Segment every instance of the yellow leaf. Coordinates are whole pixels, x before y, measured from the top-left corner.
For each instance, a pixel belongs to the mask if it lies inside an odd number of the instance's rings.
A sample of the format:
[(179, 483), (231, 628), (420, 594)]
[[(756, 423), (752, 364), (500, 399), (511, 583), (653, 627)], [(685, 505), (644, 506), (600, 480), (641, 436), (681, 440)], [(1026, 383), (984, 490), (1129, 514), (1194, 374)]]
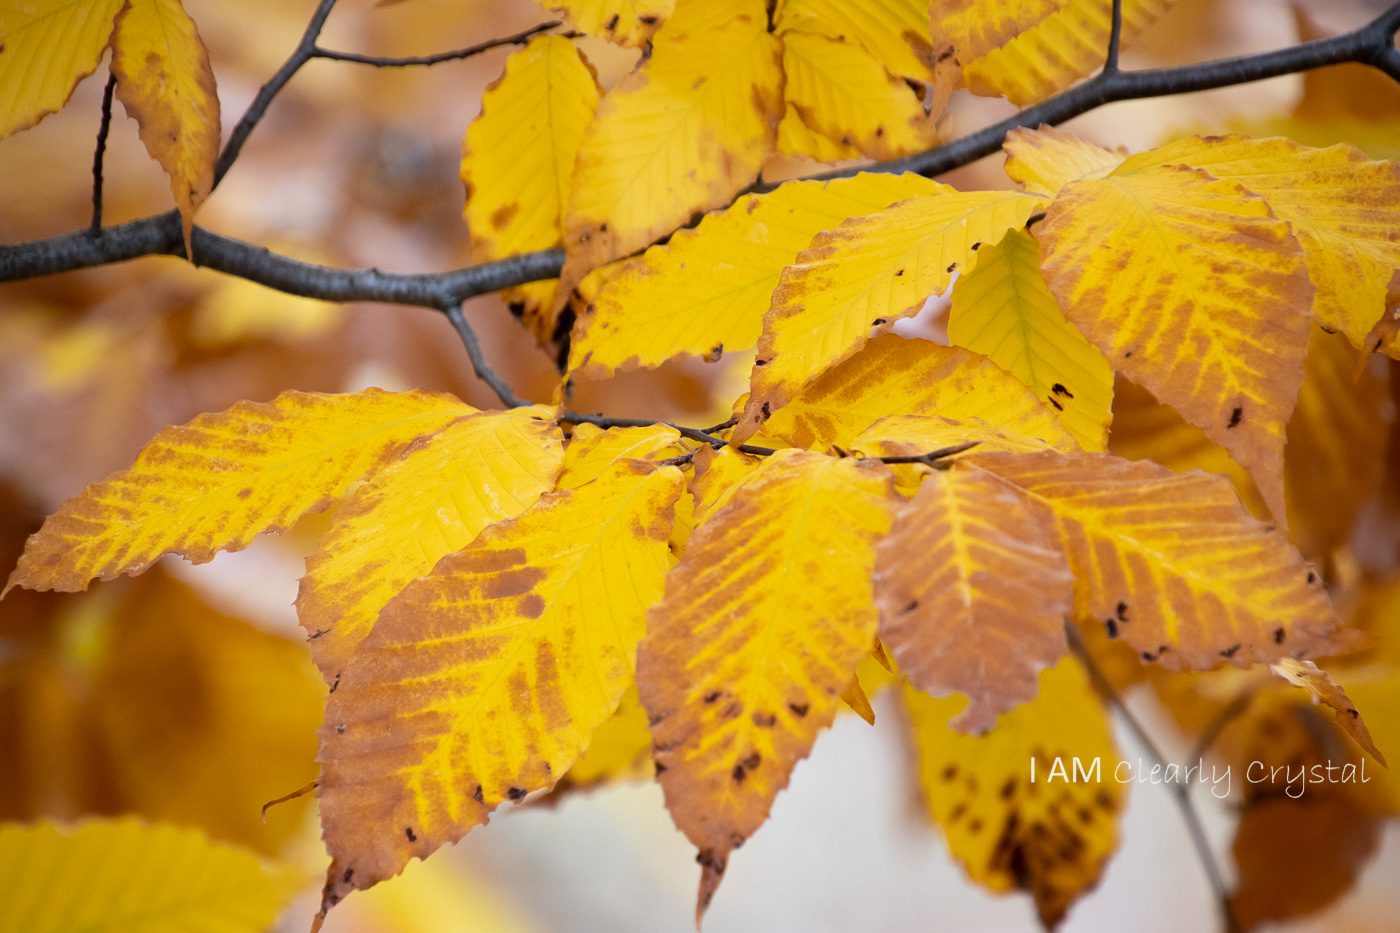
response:
[(783, 155), (806, 156), (821, 162), (832, 163), (860, 158), (861, 152), (852, 146), (835, 141), (817, 132), (807, 125), (791, 102), (786, 102), (784, 115), (777, 129), (776, 151)]
[(1038, 248), (1034, 237), (1015, 230), (994, 247), (985, 247), (974, 270), (959, 281), (952, 293), (952, 306), (947, 327), (949, 342), (984, 355), (1022, 381), (1059, 413), (1060, 421), (1085, 450), (1104, 451), (1112, 414), (1113, 370), (1101, 352), (1086, 340), (1065, 318), (1040, 273)]
[(1197, 472), (1179, 476), (1151, 462), (1132, 462), (1101, 454), (1015, 453), (971, 454), (959, 463), (981, 466), (1021, 489), (1029, 499), (1052, 512), (1075, 579), (1075, 610), (1080, 619), (1103, 623), (1111, 636), (1124, 638), (1144, 659), (1172, 670), (1213, 668), (1228, 660), (1239, 666), (1327, 653), (1339, 624), (1321, 581), (1279, 531), (1247, 515), (1226, 479)]
[(644, 632), (646, 609), (660, 599), (666, 571), (672, 507), (683, 486), (679, 469), (623, 460), (605, 475), (578, 489), (549, 493), (521, 516), (490, 527), (467, 547), (444, 559), (391, 602), (344, 669), (338, 689), (331, 695), (321, 736), (322, 781), (319, 790), (325, 840), (333, 858), (323, 907), (330, 907), (353, 888), (367, 888), (399, 872), (411, 857), (424, 857), (485, 821), (498, 804), (552, 786), (585, 751), (596, 728), (612, 715), (633, 678), (636, 647)]
[(379, 471), (354, 493), (309, 558), (297, 600), (297, 611), (319, 669), (333, 683), (354, 650), (370, 632), (381, 609), (409, 583), (432, 570), (438, 560), (466, 546), (487, 526), (518, 516), (553, 486), (563, 460), (562, 439), (557, 426), (541, 417), (545, 410), (523, 408), (505, 412), (485, 412), (469, 415), (412, 444), (398, 461)]
[(752, 377), (750, 398), (733, 438), (744, 441), (806, 384), (863, 347), (872, 332), (917, 312), (927, 297), (946, 291), (954, 272), (973, 268), (980, 248), (997, 243), (1009, 230), (1021, 227), (1045, 202), (1038, 197), (1014, 192), (959, 192), (947, 187), (936, 194), (916, 197), (871, 215), (850, 218), (838, 228), (819, 234), (783, 273), (764, 321)]
[[(1102, 67), (1106, 57), (1110, 28), (1110, 0), (1057, 0), (1050, 11), (1042, 0), (1028, 5), (999, 0), (998, 7), (1011, 8), (1018, 19), (998, 32), (961, 29), (944, 30), (939, 21), (943, 4), (934, 3), (933, 46), (940, 54), (951, 47), (962, 67), (964, 79), (975, 94), (1003, 95), (1019, 107), (1036, 103)], [(1123, 0), (1122, 42), (1127, 46), (1171, 7), (1175, 0)], [(982, 3), (953, 3), (950, 9), (979, 16), (984, 12)], [(970, 35), (973, 43), (967, 54), (954, 45), (960, 34)], [(991, 41), (1011, 32), (1013, 37), (984, 52)], [(1020, 20), (1022, 9), (1031, 15)]]
[(779, 4), (776, 25), (779, 33), (797, 30), (850, 39), (862, 47), (893, 73), (926, 82), (931, 77), (932, 57), (929, 36), (929, 0), (785, 0)]
[(0, 85), (0, 139), (31, 126), (66, 103), (78, 81), (96, 69), (113, 29), (114, 19), (124, 6), (124, 0), (27, 0), (22, 4), (10, 4), (0, 10)]
[(1141, 167), (1130, 159), (1106, 178), (1069, 183), (1058, 195), (1038, 229), (1046, 280), (1069, 320), (1127, 376), (1182, 413), (1250, 471), (1275, 517), (1284, 519), (1282, 479), (1284, 432), (1301, 381), (1311, 290), (1299, 247), (1287, 224), (1273, 217), (1264, 201), (1232, 181), (1214, 179), (1203, 172), (1179, 165)]
[(1068, 658), (1041, 675), (1039, 697), (1004, 715), (989, 734), (969, 737), (949, 727), (948, 721), (962, 702), (957, 698), (932, 699), (906, 686), (903, 694), (911, 721), (923, 799), (933, 821), (941, 827), (954, 857), (962, 864), (972, 880), (997, 893), (1020, 889), (1033, 895), (1041, 921), (1052, 929), (1076, 899), (1096, 885), (1117, 841), (1117, 820), (1124, 804), (1125, 786), (1113, 776), (1119, 761), (1106, 712), (1078, 664)]
[(729, 853), (760, 827), (797, 762), (807, 755), (818, 733), (832, 721), (861, 660), (869, 653), (876, 627), (870, 580), (875, 540), (889, 528), (890, 474), (879, 464), (786, 449), (767, 458), (738, 490), (697, 528), (682, 559), (667, 579), (665, 599), (649, 616), (649, 630), (638, 657), (638, 691), (651, 719), (658, 774), (674, 822), (698, 848), (702, 873), (698, 909), (702, 914), (723, 876)]
[(268, 929), (305, 880), (300, 873), (286, 866), (262, 861), (244, 848), (211, 841), (195, 829), (125, 820), (91, 820), (63, 829), (51, 823), (0, 825), (0, 929), (38, 933), (66, 931), (183, 931), (199, 929), (254, 933)]
[(907, 198), (941, 189), (938, 184), (913, 174), (872, 173), (828, 182), (790, 182), (765, 195), (746, 195), (727, 210), (707, 215), (695, 229), (679, 231), (669, 242), (602, 274), (594, 273), (579, 287), (588, 302), (575, 331), (569, 367), (591, 378), (604, 378), (619, 369), (656, 366), (680, 354), (714, 357), (723, 352), (749, 349), (757, 342), (770, 300), (783, 269), (823, 230), (837, 226), (848, 217), (868, 213)]
[(1033, 131), (1023, 127), (1012, 130), (1002, 144), (1006, 154), (1005, 173), (1025, 190), (1053, 197), (1070, 181), (1103, 178), (1124, 161), (1126, 153), (1109, 150), (1052, 127), (1044, 125)]
[[(998, 450), (1021, 452), (1035, 452), (1053, 448), (1045, 441), (1011, 430), (995, 428), (978, 418), (958, 421), (934, 415), (892, 415), (879, 419), (853, 439), (850, 448), (852, 452), (867, 456), (884, 457), (919, 456), (975, 441), (977, 451)], [(1068, 452), (1077, 448), (1071, 440), (1057, 447)]]
[(70, 591), (84, 590), (91, 580), (140, 573), (165, 554), (176, 553), (196, 563), (208, 562), (217, 551), (243, 549), (259, 532), (288, 530), (300, 516), (326, 508), (357, 480), (398, 458), (413, 440), (435, 432), (474, 410), (450, 396), (419, 391), (392, 393), (371, 389), (345, 396), (287, 391), (270, 403), (240, 402), (224, 412), (199, 416), (185, 426), (165, 428), (147, 445), (130, 469), (117, 473), (64, 503), (29, 541), (7, 587)]
[(1023, 383), (983, 357), (961, 348), (940, 346), (929, 341), (884, 335), (872, 340), (866, 348), (803, 389), (789, 404), (777, 410), (765, 426), (767, 434), (797, 446), (824, 450), (834, 446), (849, 449), (856, 437), (880, 419), (896, 415), (937, 415), (959, 421), (979, 421), (996, 428), (1043, 439), (1051, 446), (1074, 449), (1077, 445), (1050, 410)]
[(586, 423), (575, 426), (564, 459), (562, 472), (557, 485), (561, 489), (576, 489), (604, 475), (620, 460), (659, 461), (687, 453), (680, 435), (673, 427), (661, 424), (644, 427), (623, 427), (604, 429)]
[(971, 702), (953, 726), (971, 734), (991, 729), (998, 716), (1036, 696), (1040, 672), (1058, 661), (1068, 649), (1063, 624), (1072, 607), (1071, 577), (1052, 522), (1046, 514), (1029, 506), (1014, 488), (986, 471), (959, 468), (928, 474), (916, 496), (898, 510), (889, 534), (877, 546), (875, 588), (882, 641), (911, 682), (932, 696), (965, 693)]
[[(560, 35), (538, 36), (508, 58), (502, 75), (483, 93), (481, 113), (468, 128), (464, 138), (461, 176), (467, 190), (465, 211), (474, 262), (560, 246), (575, 160), (585, 132), (597, 109), (600, 93), (593, 71), (572, 42)], [(521, 313), (539, 340), (546, 341), (553, 337), (553, 283), (532, 283), (527, 287), (507, 290), (502, 297), (522, 305)]]
[(799, 112), (803, 123), (823, 136), (853, 146), (873, 159), (891, 159), (932, 147), (936, 136), (932, 119), (925, 113), (921, 100), (904, 81), (887, 72), (884, 65), (854, 42), (803, 31), (787, 31), (782, 35), (786, 101)]
[(1273, 672), (1287, 682), (1308, 692), (1316, 702), (1327, 706), (1335, 712), (1337, 726), (1384, 766), (1386, 761), (1374, 742), (1360, 714), (1343, 689), (1336, 684), (1327, 673), (1311, 661), (1285, 657), (1270, 665)]
[(767, 14), (762, 0), (679, 0), (676, 10), (655, 36), (651, 57), (604, 96), (579, 150), (566, 216), (565, 240), (568, 256), (562, 278), (568, 290), (592, 267), (632, 252), (685, 223), (696, 212), (722, 206), (753, 179), (773, 148), (776, 127), (783, 110), (779, 43), (767, 30)]
[(541, 0), (542, 6), (565, 19), (576, 29), (589, 35), (598, 36), (623, 46), (640, 47), (649, 41), (662, 21), (670, 15), (676, 0)]
[(651, 735), (646, 715), (634, 689), (629, 689), (614, 714), (596, 728), (587, 749), (568, 771), (555, 789), (556, 794), (564, 790), (587, 789), (607, 782), (638, 779), (651, 776)]
[(116, 93), (129, 115), (137, 121), (145, 148), (169, 175), (172, 194), (182, 216), (187, 255), (194, 256), (189, 247), (194, 213), (212, 189), (222, 130), (218, 96), (206, 49), (194, 23), (179, 0), (129, 0), (112, 33), (112, 72), (116, 77)]
[(1018, 35), (1037, 26), (1066, 5), (1066, 0), (943, 0), (931, 4), (931, 34), (937, 54), (954, 53), (961, 62), (969, 63), (1005, 45)]
[(694, 521), (697, 526), (725, 504), (737, 489), (754, 476), (763, 460), (758, 457), (744, 454), (732, 447), (727, 446), (717, 450), (708, 446), (698, 450), (694, 459), (691, 489), (695, 499)]
[(1235, 182), (1263, 198), (1276, 216), (1289, 223), (1303, 250), (1308, 273), (1316, 289), (1312, 304), (1314, 316), (1321, 325), (1344, 332), (1355, 346), (1364, 347), (1367, 334), (1386, 310), (1387, 289), (1400, 264), (1400, 167), (1396, 163), (1368, 161), (1363, 153), (1348, 144), (1316, 150), (1282, 138), (1256, 139), (1242, 136), (1190, 137), (1130, 158), (1122, 170), (1135, 172), (1151, 165), (1186, 164), (1219, 178)]

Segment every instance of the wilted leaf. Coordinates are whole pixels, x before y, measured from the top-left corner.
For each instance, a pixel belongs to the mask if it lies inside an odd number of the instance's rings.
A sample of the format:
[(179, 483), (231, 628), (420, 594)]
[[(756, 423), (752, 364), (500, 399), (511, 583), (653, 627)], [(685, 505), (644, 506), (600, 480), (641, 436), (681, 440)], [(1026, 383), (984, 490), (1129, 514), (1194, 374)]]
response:
[(1052, 511), (1075, 581), (1075, 611), (1081, 619), (1101, 622), (1113, 636), (1123, 638), (1146, 660), (1173, 670), (1212, 668), (1228, 660), (1239, 666), (1325, 654), (1339, 624), (1321, 581), (1279, 531), (1248, 516), (1226, 479), (1201, 473), (1178, 475), (1154, 463), (1125, 461), (1101, 454), (1019, 453), (970, 454), (966, 462), (986, 468), (1021, 489), (1030, 500)]
[(167, 428), (155, 436), (129, 470), (118, 473), (64, 503), (31, 539), (7, 587), (70, 591), (83, 590), (94, 577), (102, 580), (142, 572), (164, 554), (177, 553), (196, 563), (209, 561), (218, 550), (239, 550), (261, 532), (285, 530), (304, 515), (327, 507), (361, 477), (397, 459), (412, 441), (436, 431), (473, 410), (450, 396), (418, 391), (393, 394), (371, 389), (348, 395), (287, 392), (267, 404), (242, 402), (222, 413), (202, 415), (185, 426)]
[(899, 415), (937, 415), (958, 421), (976, 421), (1044, 440), (1049, 446), (1073, 450), (1077, 445), (1050, 409), (1016, 378), (984, 358), (966, 350), (885, 334), (869, 342), (866, 348), (804, 388), (789, 404), (776, 410), (765, 426), (766, 433), (797, 446), (824, 449), (834, 446), (849, 448), (857, 436), (883, 417)]
[(949, 727), (948, 721), (963, 702), (955, 698), (934, 700), (906, 686), (903, 697), (911, 719), (923, 797), (934, 822), (942, 828), (951, 851), (974, 881), (996, 892), (1023, 890), (1033, 895), (1042, 923), (1054, 927), (1074, 901), (1096, 884), (1117, 843), (1117, 818), (1124, 804), (1124, 785), (1113, 778), (1119, 760), (1107, 715), (1076, 661), (1068, 659), (1041, 674), (1039, 696), (1004, 715), (987, 735), (967, 736)]
[(882, 641), (912, 683), (931, 695), (966, 694), (971, 702), (953, 726), (963, 732), (986, 732), (1001, 714), (1036, 696), (1040, 672), (1058, 661), (1067, 649), (1064, 626), (1073, 604), (1069, 569), (1050, 516), (1029, 506), (1012, 486), (985, 471), (959, 468), (929, 474), (915, 497), (899, 509), (890, 532), (877, 546), (875, 589)]
[(1301, 380), (1311, 292), (1300, 249), (1287, 224), (1273, 217), (1267, 204), (1232, 181), (1214, 179), (1200, 171), (1178, 165), (1141, 167), (1130, 159), (1104, 179), (1073, 182), (1060, 191), (1039, 231), (1046, 279), (1068, 318), (1120, 371), (1181, 412), (1250, 471), (1276, 518), (1284, 520), (1282, 477), (1284, 432)]
[(662, 22), (669, 16), (675, 4), (675, 0), (540, 0), (543, 6), (566, 19), (572, 26), (581, 32), (602, 37), (624, 46), (641, 47), (648, 41)]
[(784, 0), (778, 5), (776, 26), (780, 33), (794, 29), (836, 37), (845, 37), (857, 43), (892, 72), (914, 80), (927, 81), (931, 77), (932, 57), (928, 34), (929, 21), (927, 0)]
[(678, 7), (655, 36), (651, 58), (606, 94), (579, 150), (566, 216), (565, 244), (569, 253), (562, 278), (569, 289), (592, 267), (634, 251), (686, 222), (694, 212), (721, 206), (752, 180), (773, 148), (776, 125), (783, 112), (779, 43), (767, 30), (767, 14), (762, 0), (679, 0)]
[(519, 517), (490, 527), (466, 548), (440, 561), (432, 573), (411, 584), (384, 609), (371, 633), (352, 656), (329, 703), (321, 737), (322, 781), (319, 790), (324, 835), (333, 859), (322, 907), (329, 908), (353, 888), (366, 888), (397, 873), (411, 857), (422, 857), (485, 822), (496, 805), (554, 785), (587, 747), (595, 729), (612, 715), (632, 679), (636, 647), (643, 634), (646, 609), (660, 598), (668, 561), (671, 511), (682, 485), (680, 470), (626, 461), (580, 489), (550, 493)]
[(782, 272), (819, 232), (839, 225), (847, 217), (868, 213), (904, 199), (938, 190), (938, 184), (916, 175), (874, 173), (828, 182), (791, 182), (766, 195), (746, 195), (727, 210), (707, 215), (694, 230), (681, 230), (663, 246), (657, 246), (603, 276), (592, 275), (579, 286), (587, 305), (576, 327), (569, 368), (596, 379), (633, 366), (655, 366), (681, 354), (712, 357), (753, 347), (762, 331), (763, 318)]
[(934, 194), (913, 198), (874, 214), (851, 218), (836, 229), (819, 234), (785, 271), (765, 317), (747, 407), (733, 437), (744, 441), (809, 382), (857, 352), (868, 341), (870, 333), (917, 312), (928, 297), (946, 290), (955, 271), (968, 271), (976, 262), (978, 249), (998, 242), (1009, 230), (1020, 227), (1045, 201), (1035, 196), (1011, 192), (959, 192), (949, 188)]
[[(467, 190), (465, 215), (471, 237), (473, 260), (478, 262), (559, 246), (563, 243), (564, 212), (570, 195), (575, 160), (587, 127), (596, 112), (601, 93), (591, 67), (568, 39), (555, 35), (538, 36), (508, 58), (503, 74), (483, 93), (481, 112), (468, 128), (463, 143), (461, 175)], [(534, 282), (506, 291), (502, 297), (521, 306), (521, 313), (537, 339), (544, 343), (554, 338), (553, 298), (555, 282)]]
[(1291, 658), (1283, 658), (1270, 665), (1275, 674), (1297, 687), (1307, 691), (1316, 702), (1331, 708), (1336, 714), (1337, 726), (1381, 764), (1385, 765), (1385, 758), (1376, 746), (1359, 712), (1342, 688), (1337, 685), (1326, 672), (1311, 661)]
[(66, 829), (47, 823), (0, 826), (0, 928), (33, 933), (68, 931), (183, 931), (201, 929), (254, 933), (267, 929), (305, 880), (287, 866), (265, 862), (240, 847), (212, 842), (196, 830), (168, 825), (148, 824), (129, 818), (110, 821), (91, 820)]
[(369, 634), (381, 609), (411, 581), (430, 572), (439, 559), (464, 547), (489, 525), (520, 515), (553, 486), (564, 456), (559, 428), (541, 418), (540, 408), (471, 414), (408, 446), (397, 461), (378, 472), (353, 494), (309, 558), (297, 600), (297, 612), (319, 669), (333, 683), (357, 645)]
[(123, 0), (29, 0), (22, 5), (12, 4), (0, 10), (0, 138), (31, 126), (66, 103), (78, 81), (96, 69), (113, 29), (114, 19), (125, 4)]
[(222, 133), (219, 100), (206, 49), (194, 23), (179, 0), (128, 0), (112, 35), (112, 71), (116, 78), (116, 95), (139, 126), (142, 142), (170, 178), (171, 191), (182, 217), (187, 254), (193, 257), (190, 241), (194, 213), (212, 189)]
[(1113, 370), (1101, 352), (1068, 323), (1040, 273), (1037, 243), (1029, 234), (1013, 230), (997, 245), (984, 248), (973, 271), (960, 280), (954, 289), (947, 328), (950, 343), (984, 355), (1015, 376), (1060, 413), (1059, 420), (1085, 450), (1104, 451), (1112, 418)]
[(1042, 125), (1034, 131), (1023, 127), (1012, 130), (1006, 137), (1002, 147), (1006, 154), (1005, 173), (1025, 190), (1053, 197), (1070, 181), (1103, 178), (1124, 161), (1126, 153), (1109, 150), (1047, 125)]
[(658, 775), (674, 822), (698, 848), (702, 873), (697, 911), (702, 915), (724, 874), (729, 853), (761, 826), (797, 762), (808, 754), (817, 734), (831, 722), (862, 658), (868, 653), (877, 628), (870, 581), (875, 540), (889, 528), (890, 476), (879, 464), (797, 451), (780, 451), (761, 463), (753, 475), (697, 528), (680, 563), (668, 577), (664, 601), (649, 615), (649, 630), (638, 657), (638, 691), (652, 723)]

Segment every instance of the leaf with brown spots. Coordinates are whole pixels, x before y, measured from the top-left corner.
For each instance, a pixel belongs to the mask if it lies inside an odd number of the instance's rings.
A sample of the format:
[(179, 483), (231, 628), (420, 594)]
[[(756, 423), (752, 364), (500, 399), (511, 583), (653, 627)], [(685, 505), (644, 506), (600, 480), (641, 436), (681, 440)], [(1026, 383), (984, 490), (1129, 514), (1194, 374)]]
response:
[(687, 449), (678, 431), (668, 425), (660, 424), (643, 427), (619, 427), (604, 429), (586, 423), (575, 426), (566, 451), (558, 484), (560, 489), (576, 489), (608, 473), (615, 464), (622, 460), (638, 460), (655, 462), (685, 454)]
[(138, 122), (142, 143), (170, 177), (171, 190), (181, 215), (187, 255), (193, 257), (190, 244), (194, 213), (212, 189), (222, 130), (219, 101), (208, 54), (195, 24), (179, 0), (130, 0), (117, 20), (112, 40), (112, 71), (116, 79), (116, 93), (130, 116)]
[(1385, 758), (1376, 746), (1360, 714), (1343, 689), (1336, 684), (1329, 675), (1312, 661), (1289, 658), (1283, 658), (1271, 665), (1273, 672), (1287, 682), (1308, 692), (1315, 702), (1327, 706), (1335, 712), (1338, 727), (1381, 764), (1386, 764)]
[(698, 848), (702, 873), (697, 911), (702, 915), (722, 878), (730, 852), (761, 826), (797, 762), (807, 755), (818, 733), (831, 723), (862, 659), (869, 653), (877, 625), (870, 582), (875, 540), (889, 528), (890, 477), (881, 464), (784, 449), (766, 459), (724, 505), (709, 513), (693, 535), (681, 561), (667, 579), (665, 600), (651, 613), (638, 664), (638, 691), (651, 719), (658, 774), (674, 822)]
[(926, 83), (931, 78), (933, 65), (929, 34), (929, 0), (784, 0), (777, 6), (776, 27), (780, 34), (795, 30), (849, 39), (857, 44), (895, 74)]
[(1097, 622), (1138, 651), (1143, 660), (1174, 670), (1214, 668), (1228, 660), (1239, 666), (1324, 654), (1335, 647), (1333, 636), (1340, 625), (1321, 582), (1280, 531), (1248, 515), (1226, 479), (1198, 472), (1180, 475), (1152, 462), (1132, 462), (1100, 454), (1065, 454), (1049, 451), (1035, 454), (971, 453), (960, 464), (981, 466), (1022, 490), (1030, 502), (1050, 512), (1074, 576), (1075, 610), (1080, 619)]
[(333, 683), (356, 646), (369, 634), (381, 609), (409, 583), (432, 570), (439, 559), (464, 547), (487, 526), (520, 515), (553, 486), (563, 458), (560, 429), (542, 418), (546, 409), (520, 409), (472, 414), (409, 446), (401, 459), (377, 473), (353, 494), (309, 558), (297, 599), (298, 618), (306, 631), (312, 654), (327, 680)]
[(877, 546), (875, 588), (882, 641), (912, 683), (935, 697), (961, 691), (972, 701), (953, 727), (968, 733), (988, 731), (998, 716), (1035, 696), (1041, 671), (1057, 662), (1067, 649), (1063, 625), (1072, 608), (1071, 575), (1050, 517), (1029, 505), (1016, 489), (992, 474), (973, 467), (933, 472), (925, 478), (919, 492), (897, 512), (890, 532)]
[(598, 36), (623, 46), (642, 47), (649, 41), (662, 22), (671, 14), (676, 0), (541, 0), (541, 5), (567, 20), (572, 27), (591, 36)]
[(1106, 712), (1079, 665), (1070, 658), (1041, 674), (1038, 697), (1006, 714), (987, 735), (968, 736), (947, 725), (962, 703), (956, 698), (934, 699), (906, 686), (903, 696), (910, 716), (922, 796), (933, 821), (941, 827), (951, 852), (974, 881), (995, 892), (1019, 890), (1031, 893), (1043, 924), (1055, 927), (1078, 897), (1094, 887), (1117, 843), (1117, 820), (1124, 805), (1125, 785), (1113, 778), (1119, 759)]
[(1183, 414), (1250, 471), (1276, 519), (1285, 519), (1282, 472), (1285, 426), (1297, 396), (1308, 332), (1308, 307), (1312, 296), (1301, 249), (1288, 224), (1274, 217), (1265, 201), (1233, 181), (1217, 179), (1182, 165), (1142, 166), (1131, 157), (1105, 178), (1068, 183), (1059, 193), (1038, 229), (1046, 280), (1070, 322), (1107, 356), (1114, 367)]
[(241, 550), (260, 532), (287, 530), (303, 515), (328, 507), (357, 481), (396, 461), (415, 440), (434, 433), (475, 410), (449, 395), (416, 391), (393, 393), (372, 389), (344, 396), (288, 391), (269, 403), (240, 402), (222, 413), (201, 415), (186, 425), (161, 430), (131, 466), (64, 503), (30, 539), (7, 587), (69, 591), (85, 590), (90, 580), (140, 573), (165, 554), (176, 553), (196, 563), (209, 562), (218, 550)]
[(960, 192), (948, 187), (936, 193), (912, 198), (876, 213), (846, 220), (840, 227), (819, 234), (784, 272), (765, 318), (751, 379), (751, 396), (732, 438), (745, 441), (810, 382), (858, 352), (869, 341), (871, 332), (887, 330), (892, 322), (916, 313), (928, 297), (945, 291), (957, 270), (969, 271), (976, 263), (978, 250), (997, 242), (1010, 230), (1021, 227), (1046, 201), (1037, 196), (1005, 191)]
[(1007, 156), (1004, 171), (1025, 190), (1054, 197), (1068, 182), (1105, 177), (1124, 160), (1127, 152), (1109, 150), (1047, 125), (1042, 125), (1034, 131), (1023, 127), (1009, 132), (1002, 146)]
[(367, 888), (400, 872), (411, 857), (424, 857), (484, 822), (499, 803), (551, 787), (581, 757), (596, 729), (613, 714), (633, 678), (637, 644), (644, 631), (646, 609), (660, 599), (667, 570), (672, 509), (683, 485), (679, 469), (623, 460), (604, 475), (581, 488), (548, 493), (520, 517), (491, 526), (464, 549), (444, 559), (391, 602), (345, 667), (337, 690), (331, 695), (321, 736), (322, 779), (319, 791), (324, 837), (333, 859), (322, 907), (326, 910), (353, 888)]

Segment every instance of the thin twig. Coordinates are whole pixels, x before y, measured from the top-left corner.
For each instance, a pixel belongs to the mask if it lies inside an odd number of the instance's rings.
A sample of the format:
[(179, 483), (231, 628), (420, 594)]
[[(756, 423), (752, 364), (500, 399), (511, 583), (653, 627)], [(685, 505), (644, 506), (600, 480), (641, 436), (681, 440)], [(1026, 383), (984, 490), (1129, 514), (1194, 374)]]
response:
[(1111, 7), (1111, 26), (1105, 63), (1102, 69), (1102, 74), (1113, 74), (1119, 72), (1119, 54), (1121, 45), (1122, 25), (1122, 0), (1113, 0)]
[(273, 799), (263, 804), (260, 811), (262, 820), (266, 823), (266, 813), (270, 808), (299, 798), (319, 788), (319, 778), (293, 791)]
[(474, 330), (466, 318), (460, 303), (452, 302), (445, 305), (443, 309), (462, 340), (474, 371), (478, 378), (485, 382), (507, 408), (527, 407), (531, 403), (516, 395), (507, 383), (496, 373), (487, 360)]
[[(1190, 798), (1189, 785), (1183, 782), (1170, 785), (1170, 792), (1189, 834), (1204, 874), (1216, 899), (1226, 930), (1230, 933), (1242, 933), (1243, 929), (1235, 914), (1226, 882), (1212, 852), (1200, 818)], [(1168, 759), (1128, 707), (1091, 655), (1073, 624), (1067, 622), (1065, 628), (1070, 650), (1078, 658), (1097, 691), (1122, 720), (1156, 767), (1163, 773), (1168, 765)]]
[(940, 460), (965, 452), (979, 445), (979, 441), (971, 441), (938, 449), (924, 454), (915, 455), (888, 456), (875, 458), (886, 464), (919, 464), (929, 466), (936, 466)]
[(320, 0), (300, 41), (283, 65), (261, 88), (231, 133), (216, 163), (214, 183), (216, 187), (236, 160), (248, 138), (274, 99), (291, 79), (312, 56), (318, 39), (326, 21), (335, 5), (336, 0)]
[(115, 73), (109, 72), (102, 99), (100, 123), (96, 141), (92, 171), (93, 179), (90, 233), (93, 238), (98, 237), (102, 232), (103, 210), (104, 163), (106, 146), (110, 128), (116, 77)]
[(424, 56), (402, 57), (379, 57), (327, 49), (317, 46), (312, 49), (312, 57), (336, 61), (367, 65), (380, 68), (395, 67), (430, 66), (451, 61), (462, 60), (502, 46), (524, 44), (532, 37), (561, 25), (561, 21), (550, 21), (523, 30), (510, 36), (492, 39), (465, 48)]

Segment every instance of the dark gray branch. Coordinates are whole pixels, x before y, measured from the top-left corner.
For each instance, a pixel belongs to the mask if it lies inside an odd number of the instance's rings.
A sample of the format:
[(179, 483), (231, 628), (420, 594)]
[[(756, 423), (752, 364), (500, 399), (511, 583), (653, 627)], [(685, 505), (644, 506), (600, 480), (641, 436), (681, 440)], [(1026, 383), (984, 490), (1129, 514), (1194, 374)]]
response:
[(109, 72), (102, 99), (100, 122), (96, 142), (92, 171), (93, 178), (92, 197), (92, 210), (90, 226), (90, 234), (95, 237), (101, 232), (103, 215), (104, 160), (106, 147), (110, 129), (114, 92), (116, 84), (116, 73)]

